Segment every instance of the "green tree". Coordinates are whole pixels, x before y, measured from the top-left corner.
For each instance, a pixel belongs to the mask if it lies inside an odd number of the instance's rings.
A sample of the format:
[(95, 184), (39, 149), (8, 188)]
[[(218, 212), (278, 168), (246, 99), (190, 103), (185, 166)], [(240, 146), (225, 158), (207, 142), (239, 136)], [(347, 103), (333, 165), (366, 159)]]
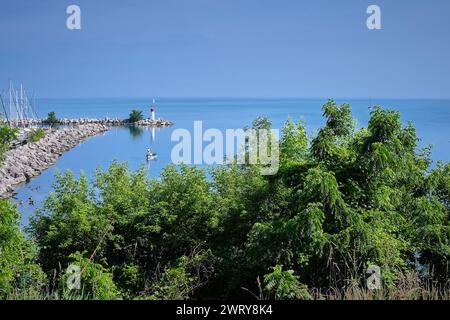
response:
[(293, 162), (300, 162), (306, 160), (307, 144), (308, 143), (306, 131), (303, 122), (300, 122), (296, 125), (290, 117), (283, 127), (282, 138), (280, 145), (281, 157), (281, 161), (284, 166), (289, 165)]
[(59, 120), (56, 115), (57, 114), (53, 111), (51, 111), (50, 113), (49, 111), (46, 121), (46, 123), (52, 126), (59, 124)]
[(129, 116), (128, 120), (130, 123), (134, 123), (140, 121), (144, 119), (143, 112), (139, 110), (132, 110)]

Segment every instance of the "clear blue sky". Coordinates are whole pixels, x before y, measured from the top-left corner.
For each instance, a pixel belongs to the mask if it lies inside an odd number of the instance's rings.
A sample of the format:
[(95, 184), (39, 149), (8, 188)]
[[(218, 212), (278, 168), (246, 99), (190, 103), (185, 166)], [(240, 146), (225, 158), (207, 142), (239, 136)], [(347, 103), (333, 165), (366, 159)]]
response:
[[(450, 98), (450, 0), (444, 0), (156, 0), (0, 0), (0, 88), (6, 88), (9, 79), (22, 82), (40, 97), (277, 97), (364, 98)], [(80, 5), (82, 12), (82, 28), (79, 32), (66, 30), (66, 7), (71, 4)], [(382, 31), (369, 31), (366, 27), (366, 9), (369, 4), (378, 4), (382, 10)]]

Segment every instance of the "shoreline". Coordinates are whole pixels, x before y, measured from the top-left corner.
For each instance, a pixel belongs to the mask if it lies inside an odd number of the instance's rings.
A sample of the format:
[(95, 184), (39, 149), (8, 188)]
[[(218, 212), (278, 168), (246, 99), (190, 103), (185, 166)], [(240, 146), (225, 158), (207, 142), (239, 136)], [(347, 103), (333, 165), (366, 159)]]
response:
[[(0, 199), (5, 198), (9, 198), (14, 194), (15, 190), (35, 177), (38, 176), (52, 165), (65, 153), (83, 142), (89, 138), (107, 132), (111, 127), (118, 126), (138, 126), (159, 127), (161, 128), (173, 126), (173, 122), (162, 119), (145, 119), (132, 123), (125, 119), (111, 118), (98, 119), (84, 118), (80, 118), (72, 119), (64, 118), (58, 120), (57, 126), (53, 128), (46, 128), (46, 136), (39, 141), (34, 143), (22, 139), (13, 144), (12, 148), (6, 153), (4, 161), (0, 165)], [(46, 119), (31, 119), (13, 123), (17, 126), (21, 126), (26, 130), (28, 127), (48, 125)], [(0, 124), (6, 122), (0, 120)]]
[[(173, 122), (163, 119), (145, 119), (135, 122), (130, 122), (126, 119), (114, 118), (63, 118), (58, 120), (57, 125), (68, 126), (75, 126), (95, 124), (99, 125), (112, 126), (125, 126), (132, 125), (141, 126), (164, 127), (168, 127), (173, 125)], [(20, 126), (24, 126), (49, 125), (46, 119), (31, 119), (29, 120), (22, 120), (13, 124)], [(4, 120), (0, 120), (0, 124), (8, 122)]]
[(33, 178), (40, 175), (44, 171), (57, 162), (58, 159), (65, 153), (91, 137), (107, 132), (110, 127), (102, 124), (86, 124), (71, 128), (55, 129), (49, 129), (44, 138), (37, 142), (20, 145), (8, 151), (3, 162), (0, 166), (0, 198), (10, 198), (16, 189)]

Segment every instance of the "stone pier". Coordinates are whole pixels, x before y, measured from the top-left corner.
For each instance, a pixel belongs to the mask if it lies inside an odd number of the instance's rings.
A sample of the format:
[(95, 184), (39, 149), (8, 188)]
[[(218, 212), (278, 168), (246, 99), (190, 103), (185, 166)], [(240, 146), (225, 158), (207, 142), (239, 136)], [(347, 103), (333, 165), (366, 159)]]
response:
[(109, 127), (103, 124), (94, 123), (92, 124), (79, 125), (75, 127), (69, 127), (58, 129), (47, 129), (45, 137), (36, 143), (28, 143), (14, 147), (6, 153), (5, 159), (0, 166), (0, 198), (9, 198), (17, 187), (31, 180), (56, 162), (63, 153), (73, 148), (88, 138), (108, 131)]

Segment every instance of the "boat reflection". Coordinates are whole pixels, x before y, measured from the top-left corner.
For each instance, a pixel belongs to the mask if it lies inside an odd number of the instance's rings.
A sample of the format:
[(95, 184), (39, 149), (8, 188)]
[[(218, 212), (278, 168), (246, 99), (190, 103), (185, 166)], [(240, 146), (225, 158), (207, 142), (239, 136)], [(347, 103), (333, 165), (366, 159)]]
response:
[[(157, 153), (153, 152), (151, 149), (152, 145), (155, 143), (156, 139), (156, 129), (157, 128), (153, 127), (151, 129), (151, 137), (149, 146), (147, 149), (146, 154), (146, 158), (148, 162), (152, 161), (157, 159)], [(146, 128), (146, 132), (147, 131), (150, 129)]]

